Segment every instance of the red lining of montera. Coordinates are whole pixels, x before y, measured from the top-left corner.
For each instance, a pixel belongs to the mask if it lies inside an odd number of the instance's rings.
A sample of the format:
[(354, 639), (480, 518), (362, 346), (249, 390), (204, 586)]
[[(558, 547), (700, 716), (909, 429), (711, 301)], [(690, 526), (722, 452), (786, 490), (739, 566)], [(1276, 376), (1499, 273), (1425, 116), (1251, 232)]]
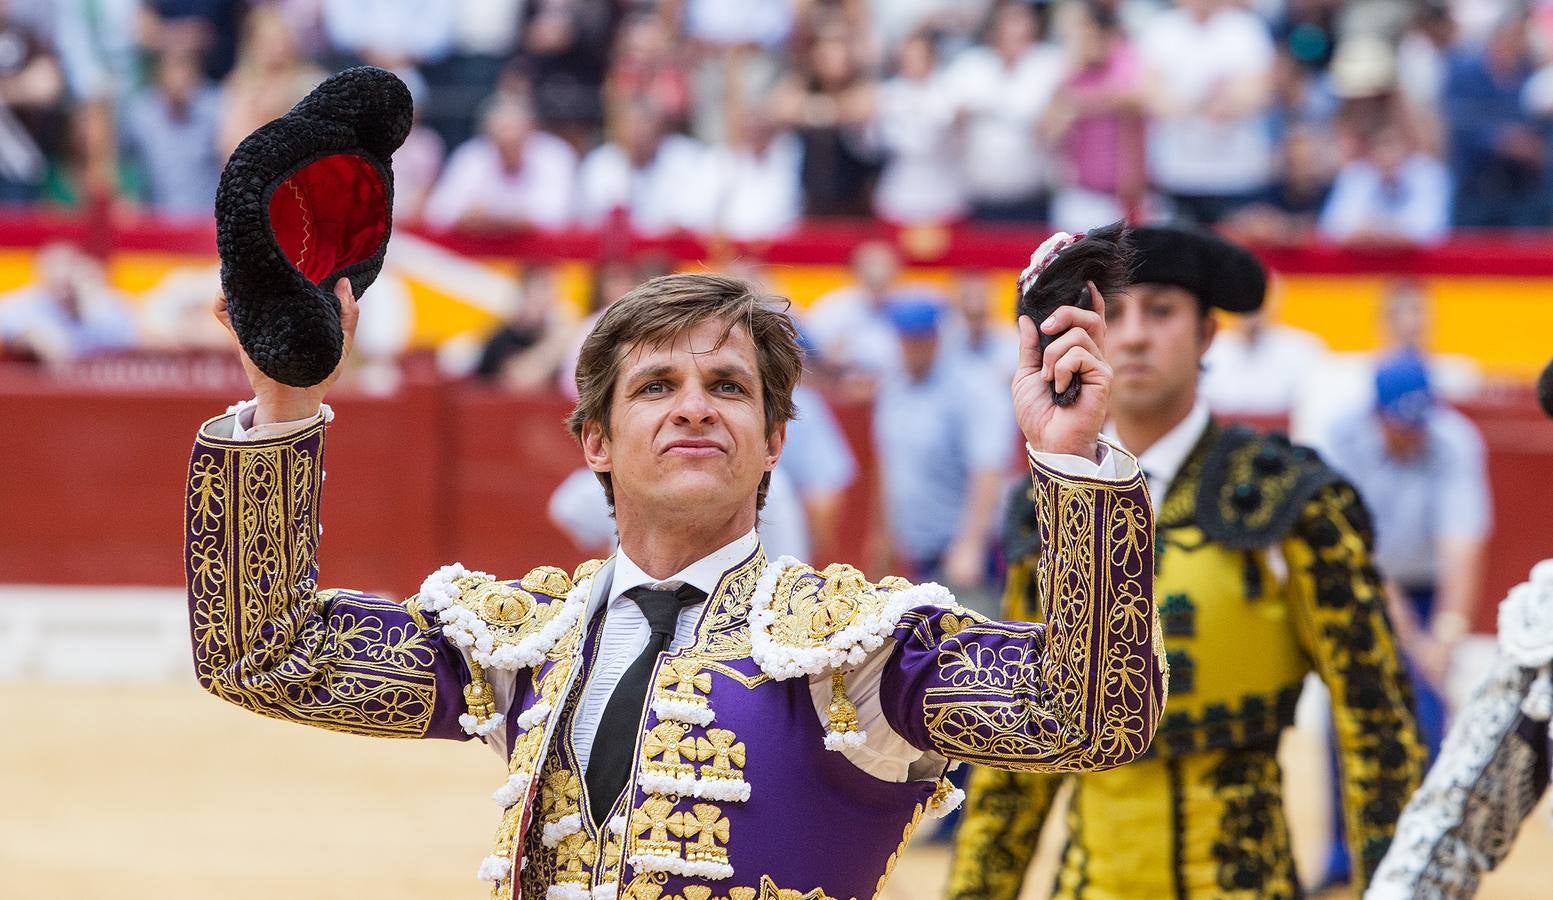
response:
[(375, 166), (356, 154), (335, 154), (321, 158), (298, 171), (276, 189), (269, 205), (270, 221), (277, 243), (293, 265), (315, 284), (329, 275), (374, 256), (387, 237), (388, 215), (385, 187)]

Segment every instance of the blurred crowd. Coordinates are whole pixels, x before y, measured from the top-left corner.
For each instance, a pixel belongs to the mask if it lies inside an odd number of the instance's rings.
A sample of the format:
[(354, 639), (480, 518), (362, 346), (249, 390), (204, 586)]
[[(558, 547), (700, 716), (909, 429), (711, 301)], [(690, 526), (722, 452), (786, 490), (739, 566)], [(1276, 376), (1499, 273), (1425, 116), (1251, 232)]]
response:
[(1547, 227), (1553, 220), (1547, 145), (1553, 105), (1553, 2), (1534, 0), (660, 0), (0, 0), (0, 204), (105, 205), (119, 215), (208, 216), (221, 164), (246, 133), (283, 112), (331, 71), (362, 62), (394, 69), (413, 89), (420, 123), (395, 158), (398, 217), (433, 227), (572, 229), (624, 223), (647, 235), (685, 230), (753, 241), (780, 235), (806, 216), (874, 216), (904, 224), (976, 220), (1043, 222), (1071, 231), (1118, 218), (1176, 216), (1230, 227), (1260, 241), (1328, 240), (1383, 244), (1436, 242), (1452, 228)]
[[(396, 70), (417, 98), (418, 123), (396, 158), (395, 218), (436, 228), (631, 228), (648, 236), (684, 231), (752, 240), (774, 237), (812, 216), (871, 216), (903, 224), (982, 220), (1081, 229), (1121, 217), (1194, 219), (1263, 243), (1327, 240), (1375, 245), (1429, 243), (1458, 227), (1546, 227), (1553, 219), (1547, 142), (1553, 122), (1553, 2), (1354, 0), (1205, 0), (1029, 3), (986, 0), (447, 0), (0, 0), (0, 204), (47, 204), (121, 216), (208, 217), (221, 164), (245, 134), (287, 109), (331, 71), (363, 61)], [(972, 270), (931, 286), (908, 280), (892, 244), (866, 241), (854, 250), (848, 283), (808, 304), (799, 321), (809, 350), (805, 421), (772, 488), (771, 521), (792, 509), (791, 552), (829, 541), (839, 497), (859, 469), (821, 397), (872, 410), (882, 529), (875, 548), (913, 574), (965, 586), (993, 581), (1001, 485), (1018, 466), (1018, 443), (1006, 405), (1018, 336), (997, 314), (992, 278)], [(178, 271), (135, 303), (113, 288), (100, 260), (64, 244), (39, 252), (36, 282), (0, 298), (0, 355), (57, 364), (132, 349), (226, 348), (208, 308), (219, 288), (215, 268)], [(441, 373), (509, 390), (569, 393), (580, 340), (606, 305), (673, 262), (646, 257), (600, 261), (582, 318), (564, 301), (558, 269), (538, 262), (479, 291), (502, 318), (494, 330), (449, 339), (435, 354)], [(1320, 400), (1371, 393), (1372, 361), (1334, 362), (1316, 338), (1276, 324), (1266, 310), (1221, 333), (1207, 360), (1203, 392), (1220, 413), (1292, 419), (1296, 438), (1321, 443), (1341, 418)], [(392, 391), (411, 330), (411, 302), (392, 257), (363, 311), (352, 377), (359, 389)], [(1399, 283), (1385, 302), (1386, 354), (1424, 357), (1429, 301), (1419, 285)], [(585, 476), (553, 513), (582, 544), (610, 539), (608, 512)], [(1457, 397), (1476, 386), (1471, 366), (1428, 359), (1430, 396)]]

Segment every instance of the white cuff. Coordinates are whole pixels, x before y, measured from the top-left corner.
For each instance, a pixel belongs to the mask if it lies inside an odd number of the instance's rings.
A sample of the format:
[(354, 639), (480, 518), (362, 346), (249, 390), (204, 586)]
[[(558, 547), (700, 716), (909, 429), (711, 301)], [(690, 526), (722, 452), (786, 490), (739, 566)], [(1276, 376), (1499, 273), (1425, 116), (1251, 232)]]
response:
[(231, 440), (237, 441), (254, 442), (284, 437), (294, 434), (316, 423), (322, 417), (325, 422), (332, 419), (332, 410), (325, 404), (321, 404), (319, 412), (307, 418), (283, 422), (254, 425), (253, 421), (257, 408), (258, 399), (249, 399), (230, 408), (232, 427)]
[(1076, 455), (1037, 451), (1027, 443), (1026, 450), (1031, 460), (1066, 475), (1118, 482), (1130, 481), (1138, 475), (1137, 461), (1128, 453), (1101, 436), (1098, 441), (1100, 458), (1098, 462)]

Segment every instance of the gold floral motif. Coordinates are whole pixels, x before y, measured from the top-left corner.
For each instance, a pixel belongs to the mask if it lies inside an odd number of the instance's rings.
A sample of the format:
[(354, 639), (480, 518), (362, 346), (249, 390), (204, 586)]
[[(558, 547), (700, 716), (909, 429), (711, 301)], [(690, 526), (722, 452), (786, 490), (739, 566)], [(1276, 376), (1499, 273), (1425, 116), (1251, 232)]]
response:
[(548, 823), (559, 821), (567, 815), (580, 812), (581, 783), (576, 774), (564, 767), (550, 772), (543, 780), (540, 794), (543, 819)]
[(556, 882), (566, 884), (589, 885), (591, 878), (591, 866), (597, 854), (597, 844), (584, 830), (569, 835), (561, 840), (557, 848), (557, 865)]
[[(708, 900), (713, 897), (713, 890), (705, 886), (687, 885), (680, 894), (665, 895), (663, 886), (667, 879), (660, 873), (643, 873), (635, 877), (622, 891), (622, 900)], [(818, 887), (808, 891), (779, 888), (770, 876), (762, 875), (758, 887), (741, 886), (729, 888), (726, 894), (718, 896), (714, 900), (837, 900)]]
[(695, 758), (704, 764), (700, 767), (699, 776), (705, 780), (742, 780), (744, 774), (742, 768), (746, 762), (746, 747), (742, 742), (738, 742), (735, 733), (726, 729), (714, 728), (708, 730), (706, 736), (695, 738)]
[(880, 613), (887, 601), (890, 592), (876, 589), (855, 568), (842, 564), (833, 564), (819, 573), (807, 566), (794, 566), (785, 570), (776, 580), (770, 607), (775, 616), (768, 628), (772, 641), (779, 646), (800, 649), (811, 649), (824, 646), (829, 639), (861, 619), (865, 620)]
[(468, 602), (488, 624), (513, 627), (522, 625), (533, 612), (537, 604), (534, 596), (525, 590), (500, 582), (484, 582), (473, 588)]
[(683, 842), (669, 839), (669, 820), (674, 815), (675, 803), (670, 798), (660, 795), (653, 795), (631, 812), (629, 827), (633, 835), (632, 847), (634, 852), (655, 856), (680, 857)]
[(381, 598), (346, 592), (318, 592), (315, 579), (322, 425), (281, 441), (228, 449), (197, 444), (191, 462), (186, 507), (191, 620), (196, 668), (202, 684), (216, 696), (261, 714), (332, 730), (388, 737), (420, 737), (429, 725), (436, 701), (435, 649), (402, 606)]
[[(724, 575), (718, 587), (714, 590), (698, 627), (696, 644), (682, 655), (699, 657), (705, 660), (736, 660), (748, 657), (751, 651), (747, 620), (750, 600), (757, 582), (767, 563), (764, 550), (757, 550), (749, 559)], [(730, 669), (732, 676), (747, 687), (755, 686), (749, 677)]]
[(998, 623), (971, 622), (940, 626), (946, 633), (937, 664), (946, 685), (930, 688), (924, 702), (925, 724), (943, 753), (959, 759), (1015, 768), (1051, 771), (1085, 771), (1142, 753), (1161, 711), (1149, 688), (1148, 675), (1134, 649), (1140, 643), (1151, 648), (1158, 626), (1149, 587), (1151, 544), (1149, 516), (1141, 503), (1138, 483), (1123, 491), (1039, 475), (1033, 493), (1042, 534), (1037, 572), (1040, 594), (1051, 611), (1044, 649), (1030, 643), (1007, 644), (1002, 637), (1029, 634)]
[(724, 865), (728, 863), (728, 853), (724, 845), (728, 842), (730, 833), (730, 821), (723, 816), (719, 807), (709, 803), (698, 803), (688, 812), (676, 812), (666, 821), (670, 830), (675, 836), (694, 842), (685, 845), (685, 858), (691, 862), (709, 862)]
[(544, 594), (554, 598), (564, 598), (573, 588), (574, 582), (563, 569), (551, 566), (540, 566), (531, 570), (521, 578), (520, 584), (524, 591)]
[(579, 583), (595, 574), (605, 563), (605, 560), (599, 559), (590, 559), (579, 564), (573, 572), (571, 580), (574, 584)]
[(682, 757), (696, 758), (696, 741), (686, 736), (690, 729), (688, 725), (672, 721), (662, 721), (647, 733), (643, 742), (644, 771), (649, 775), (678, 776), (689, 776), (694, 774), (694, 766), (684, 762)]
[(707, 694), (711, 691), (712, 683), (710, 673), (703, 670), (699, 660), (693, 657), (678, 656), (671, 659), (660, 668), (657, 676), (655, 697), (689, 704), (704, 708), (708, 706)]

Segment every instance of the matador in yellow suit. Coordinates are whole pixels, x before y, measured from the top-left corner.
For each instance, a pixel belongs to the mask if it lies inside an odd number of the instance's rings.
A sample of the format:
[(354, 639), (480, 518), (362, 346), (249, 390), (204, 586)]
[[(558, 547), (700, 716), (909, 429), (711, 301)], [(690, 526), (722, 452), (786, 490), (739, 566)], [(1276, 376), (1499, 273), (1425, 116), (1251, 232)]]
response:
[[(1211, 307), (1246, 313), (1260, 307), (1267, 279), (1255, 257), (1209, 233), (1177, 227), (1136, 228), (1135, 286), (1107, 307), (1106, 354), (1116, 372), (1111, 399), (1111, 432), (1139, 458), (1157, 508), (1157, 594), (1169, 666), (1167, 707), (1149, 755), (1112, 771), (1069, 775), (977, 770), (972, 773), (948, 894), (955, 900), (1018, 897), (1042, 826), (1064, 781), (1073, 781), (1067, 832), (1054, 894), (1058, 898), (1278, 898), (1299, 896), (1276, 753), (1280, 732), (1290, 724), (1305, 674), (1314, 670), (1331, 690), (1333, 724), (1340, 756), (1342, 806), (1359, 890), (1385, 854), (1401, 809), (1419, 782), (1425, 758), (1411, 711), (1411, 692), (1384, 609), (1381, 580), (1372, 564), (1370, 522), (1358, 494), (1306, 447), (1213, 420), (1196, 393), (1201, 360), (1216, 329)], [(1042, 619), (1034, 586), (1038, 538), (1024, 515), (1011, 519), (1005, 618)]]

